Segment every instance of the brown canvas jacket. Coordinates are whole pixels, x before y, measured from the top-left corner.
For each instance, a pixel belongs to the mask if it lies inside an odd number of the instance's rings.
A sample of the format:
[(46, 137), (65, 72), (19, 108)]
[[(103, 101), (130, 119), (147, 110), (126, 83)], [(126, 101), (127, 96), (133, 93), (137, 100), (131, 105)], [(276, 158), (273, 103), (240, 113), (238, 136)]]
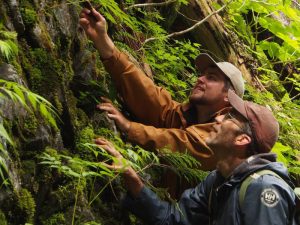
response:
[(153, 81), (136, 65), (130, 61), (128, 56), (115, 48), (114, 53), (112, 57), (103, 61), (106, 70), (110, 73), (118, 92), (122, 97), (127, 108), (137, 121), (131, 123), (130, 129), (128, 133), (128, 137), (129, 141), (133, 142), (148, 150), (160, 149), (167, 147), (173, 151), (183, 152), (187, 151), (197, 158), (201, 164), (201, 169), (207, 170), (211, 170), (215, 168), (215, 160), (212, 152), (205, 144), (204, 139), (207, 135), (213, 123), (199, 124), (196, 123), (196, 116), (194, 108), (188, 104), (181, 104), (173, 100), (168, 92), (164, 89), (155, 85)]

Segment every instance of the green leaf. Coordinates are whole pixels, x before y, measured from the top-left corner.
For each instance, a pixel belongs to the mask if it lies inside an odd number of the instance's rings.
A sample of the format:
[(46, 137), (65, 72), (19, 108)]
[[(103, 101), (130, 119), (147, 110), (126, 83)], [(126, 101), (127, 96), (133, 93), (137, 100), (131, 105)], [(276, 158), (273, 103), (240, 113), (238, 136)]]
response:
[(4, 127), (2, 123), (0, 123), (0, 136), (4, 138), (6, 140), (12, 145), (14, 146), (14, 143)]
[(291, 149), (289, 146), (286, 146), (279, 142), (276, 142), (272, 150), (272, 152), (276, 153), (277, 155), (277, 160), (281, 162), (286, 166), (288, 165), (288, 161), (287, 160), (284, 156), (283, 153)]
[(0, 40), (0, 56), (2, 55), (5, 59), (9, 60), (11, 58), (15, 55), (16, 55), (16, 51), (17, 47), (16, 46), (13, 42), (9, 41), (6, 41)]

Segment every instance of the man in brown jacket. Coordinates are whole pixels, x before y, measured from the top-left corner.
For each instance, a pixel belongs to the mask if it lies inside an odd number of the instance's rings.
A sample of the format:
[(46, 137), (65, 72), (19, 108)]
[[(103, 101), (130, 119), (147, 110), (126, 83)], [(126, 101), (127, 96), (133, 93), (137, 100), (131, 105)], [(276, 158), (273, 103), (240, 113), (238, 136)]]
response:
[(200, 54), (196, 60), (196, 66), (201, 73), (193, 89), (189, 98), (189, 103), (183, 104), (173, 101), (170, 95), (165, 89), (155, 86), (152, 80), (148, 78), (140, 68), (130, 61), (128, 56), (117, 49), (107, 33), (105, 18), (94, 9), (93, 10), (83, 9), (80, 15), (80, 23), (87, 35), (94, 43), (103, 61), (104, 66), (111, 76), (119, 93), (122, 97), (127, 108), (137, 122), (128, 121), (112, 104), (107, 102), (99, 105), (98, 108), (108, 112), (108, 116), (115, 121), (120, 130), (126, 133), (129, 141), (136, 143), (146, 149), (152, 150), (167, 147), (173, 151), (185, 152), (187, 151), (199, 160), (201, 164), (201, 168), (205, 170), (210, 170), (215, 168), (215, 160), (212, 152), (205, 143), (204, 140), (214, 123), (214, 119), (216, 115), (229, 106), (227, 94), (228, 89), (233, 89), (238, 95), (242, 97), (244, 92), (244, 83), (241, 72), (233, 65), (227, 62), (216, 63), (208, 54)]

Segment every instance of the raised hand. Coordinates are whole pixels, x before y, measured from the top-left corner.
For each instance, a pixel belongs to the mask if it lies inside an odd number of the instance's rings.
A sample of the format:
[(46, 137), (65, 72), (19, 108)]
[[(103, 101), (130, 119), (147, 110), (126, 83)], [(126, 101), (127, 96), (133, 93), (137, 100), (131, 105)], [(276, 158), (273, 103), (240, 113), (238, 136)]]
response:
[(118, 171), (123, 170), (125, 169), (127, 165), (126, 160), (125, 160), (120, 152), (116, 150), (112, 143), (103, 138), (99, 138), (95, 139), (95, 141), (96, 144), (107, 152), (114, 157), (115, 157), (116, 161), (111, 165), (107, 164), (108, 163), (103, 163), (106, 167), (112, 170)]
[(95, 46), (99, 52), (100, 56), (104, 59), (110, 58), (113, 54), (113, 53), (115, 46), (111, 39), (110, 38), (107, 33), (107, 23), (104, 17), (97, 11), (93, 8), (91, 9), (83, 8), (80, 14), (79, 24), (82, 26), (85, 32), (89, 39), (93, 41)]
[(85, 31), (88, 37), (94, 42), (96, 42), (98, 40), (99, 36), (103, 36), (107, 34), (106, 30), (106, 26), (107, 26), (105, 18), (98, 12), (93, 8), (91, 10), (86, 8), (83, 8), (80, 14), (80, 17), (79, 22)]
[(103, 103), (98, 104), (97, 107), (99, 109), (107, 112), (107, 116), (111, 119), (114, 120), (118, 128), (122, 131), (126, 133), (129, 131), (130, 127), (130, 121), (124, 117), (124, 116), (112, 103), (109, 99), (102, 97), (101, 98), (103, 102)]
[(101, 138), (96, 138), (95, 143), (100, 147), (106, 151), (116, 159), (113, 164), (110, 165), (106, 163), (103, 163), (106, 167), (112, 170), (118, 171), (122, 171), (126, 187), (133, 197), (137, 197), (144, 186), (143, 182), (142, 181), (139, 177), (137, 173), (133, 170), (133, 168), (129, 166), (127, 162), (123, 157), (121, 153), (117, 151), (111, 143), (105, 139)]

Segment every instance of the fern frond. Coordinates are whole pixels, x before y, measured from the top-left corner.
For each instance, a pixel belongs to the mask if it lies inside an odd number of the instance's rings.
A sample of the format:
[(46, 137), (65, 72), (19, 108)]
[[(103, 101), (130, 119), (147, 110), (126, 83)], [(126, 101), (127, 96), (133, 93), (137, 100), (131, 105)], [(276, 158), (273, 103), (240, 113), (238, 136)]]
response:
[(8, 31), (4, 30), (3, 26), (4, 25), (0, 26), (0, 39), (5, 40), (16, 40), (17, 38), (17, 34), (16, 32)]
[(55, 128), (57, 128), (57, 126), (55, 118), (56, 118), (60, 119), (55, 109), (51, 103), (47, 100), (41, 96), (32, 92), (28, 89), (21, 85), (14, 82), (9, 81), (1, 79), (0, 80), (0, 93), (5, 94), (0, 96), (0, 98), (6, 97), (10, 99), (16, 103), (18, 103), (23, 107), (29, 112), (33, 113), (34, 112), (39, 112), (42, 117), (47, 121)]
[(79, 178), (80, 177), (113, 177), (114, 173), (110, 170), (106, 168), (103, 164), (97, 162), (93, 162), (80, 159), (80, 158), (68, 156), (60, 154), (56, 154), (55, 156), (52, 156), (46, 153), (44, 153), (39, 157), (41, 161), (40, 164), (45, 165), (49, 166), (48, 167), (57, 169), (59, 172), (69, 177)]
[(203, 171), (199, 169), (201, 164), (200, 165), (199, 161), (189, 154), (187, 153), (173, 152), (168, 149), (162, 149), (164, 150), (160, 150), (158, 154), (160, 158), (167, 162), (172, 170), (176, 172), (180, 177), (184, 177), (188, 182), (198, 182), (202, 180), (207, 176), (207, 172)]
[[(7, 141), (12, 145), (14, 145), (14, 143), (9, 135), (6, 130), (4, 126), (3, 127), (3, 123), (0, 123), (0, 137), (5, 138), (3, 139)], [(1, 147), (3, 148), (3, 144)]]
[(0, 40), (0, 53), (4, 58), (8, 60), (12, 58), (13, 56), (17, 55), (18, 51), (18, 47), (17, 46), (14, 42), (10, 40), (5, 40), (7, 41)]

